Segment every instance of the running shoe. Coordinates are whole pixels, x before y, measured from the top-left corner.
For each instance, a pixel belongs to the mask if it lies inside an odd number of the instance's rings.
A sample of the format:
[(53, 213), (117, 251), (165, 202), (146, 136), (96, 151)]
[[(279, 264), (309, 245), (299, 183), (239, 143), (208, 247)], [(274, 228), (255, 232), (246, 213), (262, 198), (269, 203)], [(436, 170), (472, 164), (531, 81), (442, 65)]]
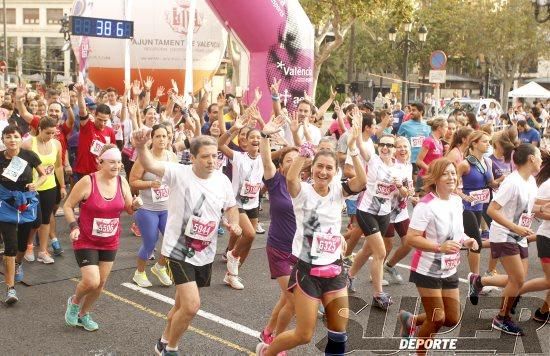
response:
[(177, 351), (170, 351), (166, 350), (166, 348), (162, 351), (161, 355), (164, 356), (179, 356), (179, 352)]
[(77, 324), (77, 326), (83, 327), (85, 330), (90, 331), (95, 331), (99, 329), (99, 328), (98, 324), (94, 321), (92, 319), (89, 313), (85, 314), (85, 315), (78, 317)]
[(161, 338), (160, 337), (155, 345), (155, 354), (159, 356), (161, 356), (167, 345), (167, 343), (163, 343), (161, 340)]
[(411, 313), (407, 311), (403, 310), (401, 310), (398, 315), (398, 321), (399, 319), (401, 325), (400, 332), (401, 337), (409, 337), (414, 336), (416, 331), (416, 327), (412, 325), (411, 320), (411, 319), (414, 315)]
[(227, 271), (232, 275), (238, 276), (239, 263), (240, 259), (233, 256), (232, 251), (228, 251), (227, 254)]
[(224, 279), (223, 278), (224, 283), (234, 289), (238, 290), (242, 290), (244, 289), (244, 285), (242, 283), (242, 279), (235, 275), (232, 275), (228, 273), (226, 273)]
[(134, 221), (131, 226), (131, 231), (134, 235), (135, 236), (139, 238), (140, 236), (141, 238), (141, 233), (136, 223)]
[(351, 294), (353, 294), (357, 292), (355, 285), (356, 277), (350, 277), (348, 273), (347, 278), (347, 282), (348, 292)]
[(170, 286), (172, 285), (172, 281), (168, 275), (166, 266), (160, 266), (157, 262), (151, 269), (151, 271), (158, 279), (163, 286)]
[[(381, 285), (384, 286), (389, 286), (389, 282), (385, 279), (382, 279), (381, 281)], [(370, 275), (369, 280), (372, 284), (372, 275)]]
[(52, 239), (51, 245), (53, 252), (54, 255), (57, 256), (63, 254), (64, 250), (63, 250), (59, 241), (57, 238), (53, 238), (55, 239)]
[(15, 274), (14, 281), (17, 282), (21, 282), (24, 278), (24, 273), (23, 269), (22, 264), (20, 264), (16, 263), (15, 270)]
[(478, 274), (472, 273), (471, 272), (468, 274), (469, 292), (469, 298), (470, 302), (474, 305), (477, 305), (479, 300), (479, 293), (481, 292), (482, 288), (478, 287), (478, 283), (481, 278)]
[(26, 250), (25, 252), (24, 259), (29, 262), (34, 262), (35, 260), (34, 250), (34, 246), (35, 245), (31, 244), (29, 245), (28, 245)]
[(385, 263), (384, 262), (383, 269), (384, 267), (384, 272), (388, 274), (393, 282), (397, 284), (403, 284), (404, 282), (403, 278), (398, 271), (394, 265), (394, 267), (390, 267)]
[(259, 234), (264, 234), (266, 231), (263, 227), (261, 223), (258, 222), (256, 229), (256, 233)]
[(4, 301), (6, 305), (11, 305), (15, 303), (19, 300), (17, 296), (17, 294), (15, 288), (12, 287), (7, 289), (6, 297)]
[(493, 328), (497, 329), (507, 334), (513, 335), (520, 336), (524, 335), (523, 330), (513, 322), (509, 316), (502, 317), (498, 315), (493, 318), (492, 323)]
[(225, 231), (223, 227), (219, 227), (218, 231), (218, 235), (220, 235), (220, 236), (225, 234)]
[(37, 255), (37, 261), (46, 264), (53, 264), (55, 261), (50, 255), (48, 252), (39, 252)]
[(545, 323), (550, 323), (550, 312), (548, 311), (544, 313), (540, 312), (540, 308), (536, 310), (532, 318), (534, 320), (538, 322)]
[(489, 239), (489, 231), (487, 230), (483, 230), (481, 233), (480, 238), (481, 236), (481, 240), (485, 240)]
[(256, 356), (264, 356), (266, 351), (268, 347), (268, 345), (262, 342), (261, 342), (257, 344), (256, 349)]
[(517, 296), (514, 300), (514, 301), (510, 310), (510, 313), (515, 315), (516, 314), (516, 310), (517, 306), (518, 305), (521, 298), (521, 296)]
[(140, 287), (145, 288), (151, 287), (153, 285), (152, 284), (148, 279), (145, 271), (141, 272), (140, 272), (136, 270), (135, 272), (132, 280)]
[(67, 307), (65, 315), (65, 320), (67, 325), (72, 326), (76, 326), (78, 322), (78, 315), (80, 310), (80, 306), (77, 304), (72, 304), (73, 296), (70, 296), (67, 301)]
[(266, 329), (265, 329), (260, 333), (259, 340), (262, 342), (268, 345), (271, 344), (274, 338), (274, 335), (271, 333), (266, 332)]
[(383, 292), (377, 294), (373, 296), (373, 300), (372, 302), (373, 306), (375, 306), (385, 311), (393, 304), (392, 297), (387, 293)]

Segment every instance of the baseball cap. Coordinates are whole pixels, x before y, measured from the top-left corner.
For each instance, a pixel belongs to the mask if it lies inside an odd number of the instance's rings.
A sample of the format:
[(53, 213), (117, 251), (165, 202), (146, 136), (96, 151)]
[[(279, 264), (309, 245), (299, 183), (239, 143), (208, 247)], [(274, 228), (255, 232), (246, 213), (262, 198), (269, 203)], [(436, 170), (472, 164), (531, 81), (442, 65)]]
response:
[(89, 109), (95, 110), (97, 107), (96, 103), (91, 99), (87, 97), (85, 97), (85, 101), (86, 107), (91, 108)]

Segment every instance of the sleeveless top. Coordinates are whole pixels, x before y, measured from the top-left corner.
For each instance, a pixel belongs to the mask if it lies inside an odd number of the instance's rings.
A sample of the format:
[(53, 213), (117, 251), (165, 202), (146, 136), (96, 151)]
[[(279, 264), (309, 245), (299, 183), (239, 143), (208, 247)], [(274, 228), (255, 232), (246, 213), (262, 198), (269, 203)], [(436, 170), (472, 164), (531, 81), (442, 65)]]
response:
[[(469, 195), (471, 192), (484, 190), (487, 189), (486, 193), (488, 198), (490, 195), (490, 190), (488, 187), (488, 182), (493, 179), (491, 170), (487, 169), (489, 166), (486, 159), (482, 158), (485, 164), (485, 169), (482, 170), (467, 159), (469, 157), (466, 157), (467, 162), (469, 163), (470, 167), (469, 173), (462, 176), (463, 188), (462, 190), (464, 194)], [(469, 202), (463, 200), (464, 210), (475, 211), (483, 211), (483, 204), (477, 204), (473, 205)]]
[(115, 195), (112, 199), (107, 200), (100, 193), (96, 178), (96, 173), (90, 174), (91, 182), (91, 193), (88, 199), (80, 203), (80, 216), (78, 220), (80, 231), (80, 236), (73, 244), (73, 249), (115, 250), (119, 247), (120, 225), (120, 214), (125, 208), (125, 204), (122, 189), (121, 178), (117, 176), (117, 187)]
[[(45, 173), (47, 177), (45, 181), (41, 186), (37, 187), (37, 191), (43, 191), (51, 189), (56, 187), (55, 174), (55, 163), (57, 159), (57, 148), (51, 139), (49, 142), (51, 146), (51, 152), (45, 155), (40, 153), (38, 149), (37, 137), (32, 136), (32, 151), (36, 153), (40, 159), (44, 168)], [(33, 173), (33, 182), (36, 182), (39, 177), (35, 170)]]
[[(161, 186), (158, 188), (149, 188), (142, 190), (140, 190), (139, 194), (143, 202), (142, 209), (153, 211), (164, 211), (168, 209), (169, 186), (161, 182)], [(162, 182), (162, 179), (152, 173), (145, 171), (142, 180), (147, 181), (153, 181), (157, 179)], [(164, 161), (169, 161), (169, 156), (166, 151)]]

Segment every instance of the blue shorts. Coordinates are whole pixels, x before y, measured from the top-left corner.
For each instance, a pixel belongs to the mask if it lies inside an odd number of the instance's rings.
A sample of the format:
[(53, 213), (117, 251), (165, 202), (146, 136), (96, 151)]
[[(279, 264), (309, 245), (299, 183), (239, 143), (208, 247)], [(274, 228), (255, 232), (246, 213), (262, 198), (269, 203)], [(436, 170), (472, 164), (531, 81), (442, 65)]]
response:
[(357, 200), (353, 200), (347, 199), (345, 200), (346, 204), (346, 209), (348, 216), (351, 216), (356, 215), (357, 207)]

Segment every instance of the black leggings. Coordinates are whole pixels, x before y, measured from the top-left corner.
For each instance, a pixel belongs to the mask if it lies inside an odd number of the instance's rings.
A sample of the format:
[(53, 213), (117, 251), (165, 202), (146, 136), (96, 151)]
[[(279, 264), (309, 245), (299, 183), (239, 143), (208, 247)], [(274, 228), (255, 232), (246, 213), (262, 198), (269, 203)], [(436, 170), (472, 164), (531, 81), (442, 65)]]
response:
[(464, 231), (467, 236), (475, 239), (478, 244), (478, 249), (476, 250), (470, 249), (470, 251), (476, 253), (480, 253), (481, 249), (481, 245), (482, 243), (479, 229), (481, 224), (482, 215), (482, 211), (475, 211), (463, 210), (463, 221)]
[(27, 243), (30, 232), (33, 226), (33, 222), (18, 225), (14, 223), (0, 222), (0, 231), (3, 237), (5, 246), (5, 256), (11, 257), (15, 257), (18, 252), (25, 252), (27, 247)]

